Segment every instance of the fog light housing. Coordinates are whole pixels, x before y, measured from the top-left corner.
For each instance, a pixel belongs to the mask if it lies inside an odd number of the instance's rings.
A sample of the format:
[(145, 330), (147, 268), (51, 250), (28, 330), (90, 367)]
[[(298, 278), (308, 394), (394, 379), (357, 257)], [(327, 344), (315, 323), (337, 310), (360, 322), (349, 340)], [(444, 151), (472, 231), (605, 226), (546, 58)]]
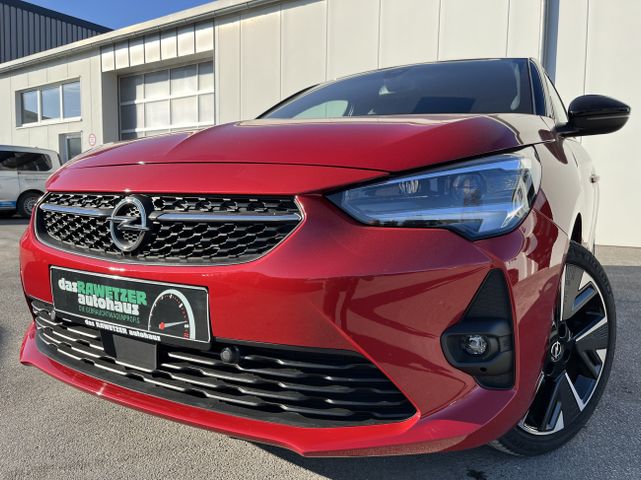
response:
[(468, 354), (472, 356), (478, 357), (483, 355), (487, 352), (488, 348), (488, 340), (485, 336), (481, 335), (467, 335), (461, 337), (461, 348)]
[(494, 268), (487, 275), (462, 318), (443, 332), (441, 339), (441, 345), (445, 356), (450, 365), (472, 376), (481, 387), (493, 389), (506, 389), (514, 386), (514, 356), (512, 308), (507, 284), (503, 271)]

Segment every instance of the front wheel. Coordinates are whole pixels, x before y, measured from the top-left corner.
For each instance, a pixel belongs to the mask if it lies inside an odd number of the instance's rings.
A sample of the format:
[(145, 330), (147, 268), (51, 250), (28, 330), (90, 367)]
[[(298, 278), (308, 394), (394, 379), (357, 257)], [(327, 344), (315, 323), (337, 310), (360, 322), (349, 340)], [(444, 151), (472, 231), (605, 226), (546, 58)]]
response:
[(534, 399), (526, 415), (513, 429), (490, 445), (504, 452), (516, 455), (532, 456), (545, 453), (558, 448), (574, 437), (590, 418), (603, 393), (610, 373), (614, 352), (616, 332), (616, 317), (613, 294), (605, 272), (591, 252), (572, 241), (567, 257), (560, 284), (556, 312), (552, 327), (546, 356)]
[(35, 192), (27, 192), (21, 195), (17, 203), (17, 207), (18, 213), (21, 217), (26, 218), (30, 218), (37, 203), (41, 195)]

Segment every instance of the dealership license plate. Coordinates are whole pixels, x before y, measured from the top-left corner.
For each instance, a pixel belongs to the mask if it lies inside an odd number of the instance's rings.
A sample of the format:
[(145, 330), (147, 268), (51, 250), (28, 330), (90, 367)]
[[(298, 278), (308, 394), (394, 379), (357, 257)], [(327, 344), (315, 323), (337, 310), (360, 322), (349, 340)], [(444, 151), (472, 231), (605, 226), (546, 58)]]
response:
[(137, 280), (115, 276), (103, 275), (56, 267), (51, 267), (51, 285), (55, 312), (72, 316), (72, 320), (77, 321), (87, 326), (127, 336), (156, 341), (162, 341), (174, 339), (205, 343), (210, 341), (210, 330), (207, 288)]

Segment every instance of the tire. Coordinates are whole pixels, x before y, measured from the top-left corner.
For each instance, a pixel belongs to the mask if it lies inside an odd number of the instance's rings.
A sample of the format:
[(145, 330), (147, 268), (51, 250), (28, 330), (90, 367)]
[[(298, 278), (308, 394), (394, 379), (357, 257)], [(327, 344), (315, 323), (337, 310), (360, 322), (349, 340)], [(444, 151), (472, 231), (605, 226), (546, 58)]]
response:
[[(546, 359), (534, 399), (524, 418), (505, 435), (488, 445), (505, 453), (521, 456), (533, 456), (543, 454), (559, 448), (572, 439), (585, 425), (592, 415), (604, 391), (611, 371), (616, 339), (616, 316), (613, 293), (605, 271), (591, 252), (575, 242), (571, 242), (559, 288), (559, 298), (547, 351)], [(586, 297), (594, 291), (595, 295), (575, 309), (576, 302)]]
[(24, 218), (30, 218), (34, 208), (37, 202), (41, 195), (36, 192), (26, 192), (19, 197), (17, 204), (17, 210), (19, 215)]

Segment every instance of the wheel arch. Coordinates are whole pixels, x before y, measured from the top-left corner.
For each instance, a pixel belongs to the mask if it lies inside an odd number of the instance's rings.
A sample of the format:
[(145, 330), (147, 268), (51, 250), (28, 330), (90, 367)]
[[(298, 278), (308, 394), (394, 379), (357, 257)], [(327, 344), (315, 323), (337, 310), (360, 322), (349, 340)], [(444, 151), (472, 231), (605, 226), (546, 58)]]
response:
[(578, 213), (576, 217), (572, 228), (571, 235), (571, 240), (572, 240), (582, 245), (583, 243), (583, 225), (581, 213)]
[(18, 195), (17, 203), (19, 203), (22, 198), (28, 194), (38, 194), (36, 195), (41, 196), (45, 193), (43, 191), (36, 189), (28, 189), (22, 192), (21, 192), (19, 196)]

